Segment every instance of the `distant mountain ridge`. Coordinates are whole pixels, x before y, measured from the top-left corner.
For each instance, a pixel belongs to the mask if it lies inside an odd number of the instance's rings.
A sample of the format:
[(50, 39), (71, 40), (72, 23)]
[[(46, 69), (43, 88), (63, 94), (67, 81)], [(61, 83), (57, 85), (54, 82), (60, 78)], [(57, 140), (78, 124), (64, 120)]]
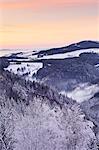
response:
[(42, 56), (43, 55), (48, 55), (59, 54), (73, 51), (83, 49), (98, 48), (99, 48), (99, 42), (95, 41), (88, 40), (90, 41), (82, 41), (77, 43), (71, 44), (72, 45), (62, 47), (49, 49), (48, 50), (44, 50), (37, 53), (35, 53)]

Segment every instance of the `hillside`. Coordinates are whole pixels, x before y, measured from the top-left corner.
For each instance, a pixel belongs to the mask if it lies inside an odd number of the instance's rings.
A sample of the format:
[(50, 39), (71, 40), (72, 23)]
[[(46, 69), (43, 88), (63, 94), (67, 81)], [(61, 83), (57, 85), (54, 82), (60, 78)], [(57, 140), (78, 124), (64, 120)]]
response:
[[(5, 119), (8, 118), (8, 122), (10, 116), (6, 116), (8, 112), (12, 116), (11, 123), (10, 127), (13, 132), (11, 135), (11, 141), (8, 141), (12, 143), (12, 147), (15, 145), (15, 150), (35, 150), (33, 149), (42, 150), (83, 150), (94, 150), (99, 149), (96, 145), (99, 146), (99, 42), (89, 41), (83, 41), (78, 43), (72, 44), (68, 46), (37, 52), (38, 51), (33, 51), (14, 53), (4, 57), (0, 58), (0, 96), (1, 118), (1, 132), (4, 125), (4, 129), (6, 125)], [(1, 138), (1, 147), (3, 142)], [(13, 150), (14, 148), (10, 147), (10, 150)], [(7, 146), (6, 145), (6, 141), (3, 145)], [(7, 138), (10, 136), (7, 134)]]
[(96, 139), (92, 129), (93, 127), (93, 123), (85, 119), (84, 115), (79, 106), (76, 102), (65, 97), (52, 90), (48, 87), (38, 83), (34, 82), (26, 81), (18, 76), (8, 72), (9, 71), (0, 70), (0, 127), (0, 150), (7, 150), (5, 149), (14, 150), (30, 150), (28, 149), (35, 150), (33, 149), (42, 150), (77, 150), (81, 149), (86, 150), (91, 150), (89, 149), (96, 150), (97, 148), (96, 143)]

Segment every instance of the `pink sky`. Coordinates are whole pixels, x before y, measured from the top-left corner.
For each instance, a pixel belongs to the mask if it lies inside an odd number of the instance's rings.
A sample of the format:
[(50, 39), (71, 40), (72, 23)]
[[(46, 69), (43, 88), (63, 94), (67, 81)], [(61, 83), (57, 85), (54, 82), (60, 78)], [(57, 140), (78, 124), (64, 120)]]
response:
[(70, 43), (83, 40), (98, 40), (99, 38), (99, 4), (97, 0), (44, 0), (0, 0), (0, 48), (34, 48), (53, 47), (65, 45), (68, 43)]

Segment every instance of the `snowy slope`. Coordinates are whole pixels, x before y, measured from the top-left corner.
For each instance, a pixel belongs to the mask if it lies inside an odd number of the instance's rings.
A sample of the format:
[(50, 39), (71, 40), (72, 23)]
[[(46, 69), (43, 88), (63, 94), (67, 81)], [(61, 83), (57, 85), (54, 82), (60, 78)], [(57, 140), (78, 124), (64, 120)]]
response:
[(91, 53), (95, 53), (99, 54), (99, 49), (85, 49), (81, 50), (76, 50), (72, 52), (69, 52), (61, 54), (49, 55), (43, 56), (39, 58), (38, 57), (37, 53), (36, 55), (32, 55), (32, 51), (31, 53), (29, 52), (30, 53), (26, 52), (28, 53), (23, 53), (22, 55), (20, 54), (19, 53), (18, 58), (19, 56), (22, 57), (28, 58), (30, 60), (34, 60), (38, 59), (36, 60), (41, 59), (63, 59), (68, 58), (79, 57), (80, 54), (88, 52), (89, 53), (90, 52)]
[[(99, 48), (89, 48), (87, 49), (81, 49), (79, 50), (77, 49), (73, 51), (59, 54), (48, 55), (48, 53), (47, 52), (45, 56), (44, 54), (40, 56), (39, 55), (39, 51), (37, 54), (36, 51), (32, 52), (34, 51), (23, 52), (16, 54), (16, 55), (9, 58), (10, 61), (17, 61), (21, 62), (21, 64), (11, 63), (10, 64), (6, 70), (8, 70), (12, 72), (21, 76), (25, 76), (26, 79), (32, 80), (33, 78), (33, 74), (40, 70), (41, 71), (40, 69), (43, 68), (45, 72), (42, 72), (41, 75), (46, 76), (47, 73), (49, 68), (50, 72), (48, 74), (49, 76), (52, 73), (53, 75), (55, 74), (54, 71), (57, 65), (57, 63), (54, 69), (54, 66), (52, 72), (50, 68), (55, 64), (53, 62), (53, 65), (49, 63), (48, 66), (44, 66), (44, 62), (42, 63), (42, 60), (47, 60), (56, 59), (54, 60), (61, 59), (72, 58), (79, 57), (80, 59), (80, 54), (87, 53), (97, 53), (99, 56)], [(69, 92), (71, 93), (66, 93), (68, 97), (69, 97), (77, 101), (77, 102), (81, 102), (90, 99), (97, 91), (98, 93), (99, 89), (98, 85), (90, 85), (84, 84), (84, 86), (80, 85), (79, 85), (72, 91)], [(74, 67), (74, 71), (76, 67), (77, 72), (78, 70), (78, 64), (76, 63)], [(70, 62), (71, 66), (69, 66), (68, 70), (70, 70), (73, 62), (72, 61)], [(33, 62), (34, 60), (41, 61), (41, 62), (37, 63)], [(94, 66), (97, 68), (98, 71), (98, 64)], [(91, 71), (87, 73), (86, 73), (87, 75), (90, 74)], [(76, 44), (75, 44), (74, 46), (81, 46)], [(87, 66), (82, 65), (82, 67), (84, 67), (85, 68)], [(64, 67), (63, 63), (61, 67)], [(60, 68), (56, 68), (60, 70), (62, 69)], [(67, 71), (66, 74), (70, 71), (64, 70)], [(27, 61), (32, 61), (31, 63)], [(93, 68), (88, 68), (90, 70)], [(74, 75), (74, 79), (75, 77), (77, 75)], [(68, 63), (65, 64), (68, 66)], [(73, 73), (71, 70), (70, 74), (71, 76), (71, 71)], [(86, 70), (86, 72), (87, 72), (87, 68)], [(79, 72), (81, 72), (80, 69)], [(59, 72), (58, 70), (57, 74)], [(90, 59), (89, 57), (89, 59), (88, 62)], [(82, 74), (81, 77), (82, 79)], [(64, 93), (63, 91), (62, 93)], [(86, 60), (86, 57), (85, 58)], [(63, 73), (64, 75), (64, 72)], [(83, 72), (82, 73), (83, 75)], [(46, 77), (45, 78), (46, 80)]]
[(4, 69), (14, 73), (23, 76), (21, 75), (26, 75), (27, 77), (27, 79), (32, 80), (32, 77), (34, 73), (38, 73), (36, 72), (43, 67), (43, 64), (41, 63), (24, 63), (18, 64), (14, 63), (10, 63), (10, 65), (6, 68)]
[[(32, 52), (27, 52), (18, 54), (16, 58), (11, 60), (20, 61), (38, 60), (47, 59), (63, 59), (70, 58), (79, 57), (80, 54), (89, 52), (91, 53), (95, 53), (99, 54), (99, 49), (95, 48), (96, 49), (90, 49), (76, 50), (74, 51), (61, 54), (59, 54), (43, 56), (39, 58), (37, 54), (31, 55), (34, 53)], [(10, 66), (7, 66), (9, 67), (5, 69), (8, 70), (14, 73), (22, 76), (24, 75), (26, 79), (33, 80), (33, 75), (35, 72), (36, 74), (39, 69), (43, 68), (43, 63), (41, 62), (37, 63), (33, 62), (29, 63), (30, 62), (21, 62), (21, 64), (17, 64), (12, 62), (11, 64), (10, 62)], [(81, 103), (83, 101), (90, 99), (95, 93), (99, 91), (99, 89), (98, 85), (90, 85), (90, 86), (86, 84), (82, 85), (78, 85), (78, 87), (73, 90), (75, 91), (70, 91), (70, 93), (66, 93), (64, 91), (61, 93), (65, 93), (69, 98), (71, 98)], [(18, 57), (23, 57), (23, 59), (18, 59)], [(98, 68), (98, 64), (94, 66), (96, 66), (96, 68)], [(51, 65), (50, 63), (50, 67), (51, 69)], [(47, 69), (46, 66), (45, 69)], [(25, 58), (27, 59), (24, 59)], [(48, 65), (49, 67), (49, 64)], [(50, 75), (50, 72), (49, 73)]]
[[(99, 49), (86, 49), (82, 50), (76, 50), (72, 52), (62, 53), (64, 54), (58, 54), (52, 55), (44, 56), (38, 59), (61, 59), (68, 58), (79, 57), (80, 54), (88, 52), (89, 53), (90, 52), (91, 53), (95, 53), (99, 54)], [(32, 57), (31, 56), (31, 58), (32, 58)]]
[[(56, 102), (60, 100), (58, 96), (55, 92), (52, 92), (50, 88), (48, 89), (42, 85), (36, 83), (32, 84), (28, 82), (24, 84), (24, 80), (16, 79), (14, 75), (7, 72), (3, 72), (0, 75), (0, 146), (1, 150), (11, 150), (13, 146), (15, 150), (81, 150), (97, 150), (96, 139), (93, 129), (94, 126), (92, 122), (85, 119), (85, 115), (81, 110), (78, 104), (74, 103), (70, 105), (70, 103), (65, 103), (61, 104)], [(6, 145), (6, 149), (1, 148)], [(64, 99), (67, 101), (67, 98)], [(57, 95), (57, 97), (54, 96)], [(47, 97), (46, 95), (47, 92)]]

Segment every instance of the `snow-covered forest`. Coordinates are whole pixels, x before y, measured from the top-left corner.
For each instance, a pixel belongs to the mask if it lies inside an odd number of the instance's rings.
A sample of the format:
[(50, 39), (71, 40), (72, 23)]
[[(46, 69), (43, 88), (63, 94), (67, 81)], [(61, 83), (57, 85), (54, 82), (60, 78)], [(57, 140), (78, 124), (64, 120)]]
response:
[(48, 86), (45, 86), (39, 83), (28, 81), (23, 80), (25, 79), (20, 79), (18, 76), (8, 72), (8, 71), (1, 70), (0, 73), (0, 150), (81, 150), (79, 149), (86, 150), (91, 150), (89, 149), (96, 150), (97, 148), (97, 143), (95, 135), (93, 131), (94, 124), (86, 119), (84, 114), (77, 103), (71, 99), (68, 99), (67, 97), (60, 95), (55, 91), (51, 90)]

